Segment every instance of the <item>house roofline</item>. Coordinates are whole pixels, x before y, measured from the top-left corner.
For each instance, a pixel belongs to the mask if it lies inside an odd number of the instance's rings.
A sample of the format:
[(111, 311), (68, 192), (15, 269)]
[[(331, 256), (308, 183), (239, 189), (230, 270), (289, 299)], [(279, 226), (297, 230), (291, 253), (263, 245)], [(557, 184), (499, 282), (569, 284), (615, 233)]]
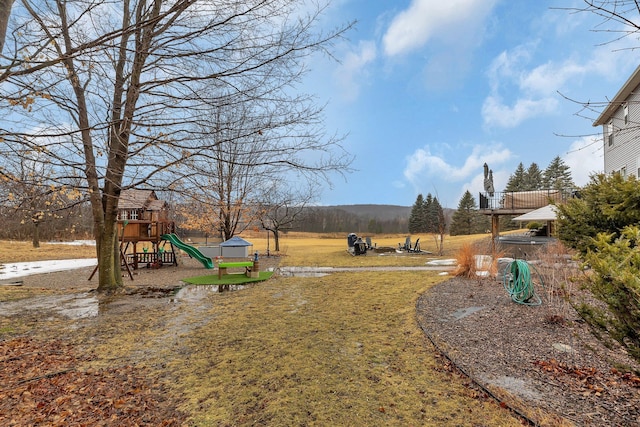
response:
[(618, 108), (629, 96), (638, 85), (640, 85), (640, 66), (638, 66), (607, 106), (593, 124), (593, 127), (603, 125), (608, 122)]

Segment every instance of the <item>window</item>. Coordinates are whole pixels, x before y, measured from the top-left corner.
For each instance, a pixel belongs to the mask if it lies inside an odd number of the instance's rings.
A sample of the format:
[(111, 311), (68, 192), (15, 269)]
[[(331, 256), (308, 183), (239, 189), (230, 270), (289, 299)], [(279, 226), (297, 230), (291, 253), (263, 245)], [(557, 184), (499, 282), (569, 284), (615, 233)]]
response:
[(614, 140), (614, 133), (613, 120), (612, 120), (608, 123), (607, 128), (607, 134), (606, 138), (608, 143), (608, 146), (612, 147)]
[(625, 102), (623, 105), (624, 122), (626, 126), (627, 123), (628, 125), (628, 118), (629, 112), (628, 107), (628, 103)]
[(120, 210), (118, 214), (118, 220), (122, 221), (133, 220), (137, 220), (139, 216), (139, 212), (136, 210)]
[(622, 177), (622, 178), (626, 178), (627, 177), (626, 166), (623, 166), (620, 170), (619, 172)]

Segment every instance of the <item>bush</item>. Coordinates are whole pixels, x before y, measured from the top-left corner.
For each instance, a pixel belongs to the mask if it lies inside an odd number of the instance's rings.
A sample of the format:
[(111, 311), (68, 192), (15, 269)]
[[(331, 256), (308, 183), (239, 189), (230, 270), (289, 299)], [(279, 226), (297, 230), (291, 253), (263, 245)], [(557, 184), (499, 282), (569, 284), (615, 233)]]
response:
[(599, 174), (591, 176), (591, 181), (578, 192), (578, 197), (571, 199), (566, 203), (558, 205), (558, 237), (570, 247), (576, 249), (583, 255), (594, 248), (595, 239), (598, 233), (612, 234), (616, 237), (620, 236), (621, 230), (626, 226), (640, 223), (640, 183), (634, 175), (624, 179), (620, 174), (608, 175)]
[(616, 237), (615, 233), (600, 233), (593, 241), (593, 249), (589, 249), (584, 259), (596, 274), (590, 275), (588, 281), (589, 288), (596, 297), (606, 303), (614, 318), (609, 323), (609, 330), (613, 338), (625, 346), (633, 357), (640, 360), (640, 248), (638, 244), (640, 240), (640, 228), (636, 226), (630, 226), (623, 229), (620, 236)]
[(526, 226), (527, 229), (532, 230), (536, 230), (542, 228), (543, 226), (542, 224), (538, 222), (532, 221), (533, 222), (529, 222)]

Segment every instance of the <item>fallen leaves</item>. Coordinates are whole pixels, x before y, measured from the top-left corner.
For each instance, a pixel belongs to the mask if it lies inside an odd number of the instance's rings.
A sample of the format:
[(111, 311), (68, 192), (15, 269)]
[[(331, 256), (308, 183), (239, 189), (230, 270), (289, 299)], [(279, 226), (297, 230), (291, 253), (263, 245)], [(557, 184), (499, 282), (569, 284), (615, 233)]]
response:
[(86, 367), (91, 355), (81, 354), (72, 345), (56, 340), (38, 341), (26, 337), (0, 341), (0, 426), (15, 426), (45, 424), (49, 426), (64, 426), (68, 425), (89, 426), (113, 425), (126, 426), (150, 425), (157, 426), (179, 426), (184, 424), (185, 416), (176, 409), (176, 403), (165, 398), (162, 385), (147, 378), (144, 371), (132, 366), (117, 366), (107, 369), (91, 369)]
[(559, 380), (564, 376), (569, 378), (569, 381), (562, 381), (587, 394), (591, 393), (599, 397), (602, 393), (609, 392), (613, 388), (619, 388), (625, 386), (629, 386), (633, 388), (640, 388), (640, 377), (628, 372), (620, 372), (616, 369), (612, 369), (608, 372), (601, 372), (592, 367), (580, 367), (570, 366), (566, 363), (560, 362), (555, 359), (545, 360), (540, 360), (533, 363), (545, 372)]

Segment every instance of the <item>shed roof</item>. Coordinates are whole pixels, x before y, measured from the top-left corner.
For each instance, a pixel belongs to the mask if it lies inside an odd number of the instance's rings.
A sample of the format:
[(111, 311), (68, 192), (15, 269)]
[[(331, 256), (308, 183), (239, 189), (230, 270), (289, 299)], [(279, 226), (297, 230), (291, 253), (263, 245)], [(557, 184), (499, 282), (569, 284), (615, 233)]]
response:
[(530, 221), (552, 221), (557, 219), (557, 211), (555, 205), (547, 205), (527, 213), (513, 218), (514, 221), (519, 221), (523, 222)]
[(253, 246), (253, 244), (245, 240), (238, 236), (235, 236), (219, 244), (220, 247), (240, 247)]
[(626, 101), (631, 94), (640, 84), (640, 66), (638, 66), (600, 115), (593, 124), (593, 126), (599, 126), (608, 122), (622, 103)]

